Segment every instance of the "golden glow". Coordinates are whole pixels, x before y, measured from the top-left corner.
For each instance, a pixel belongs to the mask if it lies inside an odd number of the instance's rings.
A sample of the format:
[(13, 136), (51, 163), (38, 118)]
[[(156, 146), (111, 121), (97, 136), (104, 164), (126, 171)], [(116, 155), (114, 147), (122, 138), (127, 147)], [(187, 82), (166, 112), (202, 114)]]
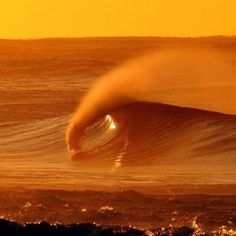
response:
[(33, 38), (56, 37), (73, 37), (96, 36), (181, 36), (220, 35), (236, 35), (236, 18), (235, 14), (236, 4), (236, 0), (111, 0), (26, 0), (1, 0), (0, 5), (0, 38)]
[(116, 124), (112, 121), (110, 125), (110, 129), (116, 129)]
[(117, 126), (116, 125), (114, 121), (110, 115), (106, 115), (106, 118), (109, 122), (109, 128), (112, 129), (116, 129)]
[(112, 168), (112, 172), (118, 171), (117, 170), (118, 168), (122, 166), (122, 162), (127, 150), (129, 143), (128, 139), (126, 138), (122, 141), (124, 141), (123, 146), (119, 154), (116, 158), (116, 160), (115, 160)]

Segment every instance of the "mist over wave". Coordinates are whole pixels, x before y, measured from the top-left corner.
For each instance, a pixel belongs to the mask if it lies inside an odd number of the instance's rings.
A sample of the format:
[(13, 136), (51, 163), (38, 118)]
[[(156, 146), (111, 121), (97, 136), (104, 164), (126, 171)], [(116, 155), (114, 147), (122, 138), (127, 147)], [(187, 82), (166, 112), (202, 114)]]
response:
[[(115, 169), (121, 166), (132, 165), (149, 166), (153, 164), (178, 163), (183, 166), (187, 165), (192, 169), (202, 167), (207, 162), (213, 169), (220, 165), (235, 165), (236, 109), (236, 82), (235, 78), (236, 72), (236, 61), (235, 50), (229, 51), (224, 48), (204, 47), (195, 46), (190, 48), (186, 47), (165, 50), (163, 49), (156, 52), (127, 62), (101, 78), (84, 98), (71, 120), (67, 132), (67, 142), (70, 149), (77, 150), (72, 157), (81, 161), (88, 159), (99, 162), (109, 160)], [(193, 165), (198, 162), (198, 167)]]

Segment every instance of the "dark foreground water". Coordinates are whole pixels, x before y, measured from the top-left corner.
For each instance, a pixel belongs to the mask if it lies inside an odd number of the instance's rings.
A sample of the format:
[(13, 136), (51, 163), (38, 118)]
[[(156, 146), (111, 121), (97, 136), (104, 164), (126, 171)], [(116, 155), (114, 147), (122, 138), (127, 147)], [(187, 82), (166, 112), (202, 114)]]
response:
[(77, 224), (65, 225), (57, 224), (51, 225), (46, 222), (35, 224), (28, 224), (22, 225), (12, 222), (5, 220), (0, 220), (0, 229), (2, 233), (7, 236), (9, 235), (13, 236), (14, 235), (35, 235), (35, 236), (39, 235), (52, 236), (50, 235), (71, 236), (88, 236), (86, 235), (95, 236), (102, 235), (106, 236), (113, 235), (125, 235), (129, 236), (134, 235), (148, 235), (146, 236), (155, 235), (167, 235), (184, 236), (193, 235), (195, 231), (194, 228), (189, 227), (171, 228), (171, 227), (164, 229), (165, 228), (160, 229), (146, 230), (138, 229), (130, 227), (117, 226), (111, 227), (104, 226), (100, 226), (93, 224)]
[(115, 192), (93, 191), (72, 191), (50, 190), (36, 190), (18, 189), (10, 190), (2, 189), (0, 193), (0, 210), (2, 219), (0, 222), (0, 232), (8, 232), (0, 235), (192, 235), (194, 231), (196, 235), (202, 235), (206, 232), (217, 235), (236, 235), (236, 205), (235, 207), (236, 196), (198, 195), (176, 195), (172, 194), (154, 195), (144, 194), (131, 190)]

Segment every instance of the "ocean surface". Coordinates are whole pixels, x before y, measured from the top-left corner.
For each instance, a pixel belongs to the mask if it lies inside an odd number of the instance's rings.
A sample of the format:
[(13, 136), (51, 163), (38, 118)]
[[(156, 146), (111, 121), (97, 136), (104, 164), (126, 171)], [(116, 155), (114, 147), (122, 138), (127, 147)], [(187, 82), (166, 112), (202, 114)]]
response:
[[(191, 108), (187, 108), (145, 101), (139, 101), (121, 106), (101, 115), (98, 119), (89, 124), (81, 141), (81, 151), (72, 154), (68, 152), (65, 141), (65, 133), (66, 127), (77, 105), (98, 79), (111, 71), (126, 60), (143, 54), (155, 49), (157, 53), (165, 49), (199, 45), (203, 48), (221, 48), (234, 50), (236, 46), (235, 38), (210, 38), (190, 40), (184, 39), (144, 38), (105, 39), (57, 39), (21, 41), (0, 40), (0, 93), (0, 130), (0, 176), (1, 184), (47, 188), (74, 189), (94, 185), (103, 188), (116, 187), (180, 184), (235, 184), (236, 178), (236, 161), (235, 156), (236, 140), (236, 117), (232, 115)], [(139, 74), (143, 73), (141, 66), (137, 64)], [(220, 98), (214, 97), (216, 105)], [(111, 76), (109, 83), (116, 79)], [(129, 87), (136, 86), (134, 81)], [(144, 92), (148, 94), (155, 93), (152, 91)], [(166, 88), (166, 93), (172, 93)]]
[[(0, 40), (0, 183), (3, 188), (19, 188), (76, 191), (92, 190), (101, 191), (122, 191), (131, 190), (154, 194), (200, 194), (231, 195), (236, 194), (236, 118), (235, 93), (236, 89), (235, 71), (236, 39), (232, 37), (212, 37), (193, 39), (149, 38), (94, 38), (72, 39), (16, 40)], [(66, 143), (66, 132), (75, 132), (67, 129), (69, 122), (76, 123), (76, 135), (72, 134), (72, 145), (77, 146), (76, 150), (68, 150)], [(77, 109), (76, 119), (72, 114)], [(8, 217), (18, 221), (18, 217)], [(77, 110), (78, 103), (82, 105)], [(236, 202), (232, 200), (232, 207)]]

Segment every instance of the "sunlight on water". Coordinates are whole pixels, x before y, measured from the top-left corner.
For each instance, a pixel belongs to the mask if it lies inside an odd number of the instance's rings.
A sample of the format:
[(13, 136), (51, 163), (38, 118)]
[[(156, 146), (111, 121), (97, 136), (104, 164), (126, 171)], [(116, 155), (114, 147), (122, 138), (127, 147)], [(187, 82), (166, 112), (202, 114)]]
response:
[(112, 129), (116, 129), (117, 127), (117, 126), (113, 119), (110, 115), (106, 115), (106, 120), (108, 120), (110, 124), (109, 128)]
[(126, 153), (128, 146), (129, 142), (128, 139), (125, 139), (124, 142), (123, 148), (122, 148), (120, 153), (115, 160), (113, 165), (112, 170), (113, 172), (117, 171), (118, 168), (122, 166), (122, 161)]

